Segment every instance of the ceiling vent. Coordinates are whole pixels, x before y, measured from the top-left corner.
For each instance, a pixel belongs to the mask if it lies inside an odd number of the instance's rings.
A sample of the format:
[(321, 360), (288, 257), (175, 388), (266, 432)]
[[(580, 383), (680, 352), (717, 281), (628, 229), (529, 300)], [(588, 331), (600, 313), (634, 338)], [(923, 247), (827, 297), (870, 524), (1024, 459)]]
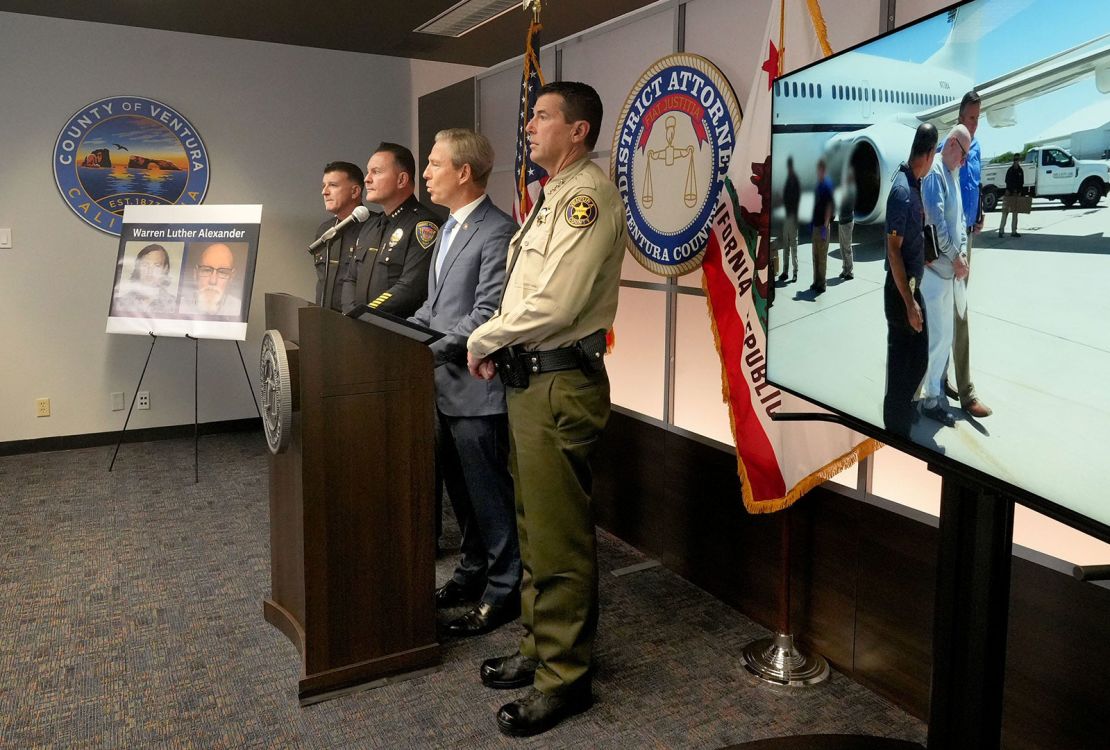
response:
[(489, 21), (513, 9), (522, 7), (521, 0), (461, 0), (448, 9), (416, 28), (415, 32), (451, 37), (460, 37)]

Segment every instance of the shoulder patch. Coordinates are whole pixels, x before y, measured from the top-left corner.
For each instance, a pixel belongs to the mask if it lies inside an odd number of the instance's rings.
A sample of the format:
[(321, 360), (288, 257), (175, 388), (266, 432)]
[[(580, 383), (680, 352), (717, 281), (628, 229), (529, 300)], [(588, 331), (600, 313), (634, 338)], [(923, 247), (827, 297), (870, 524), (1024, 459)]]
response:
[(578, 194), (572, 198), (568, 204), (564, 215), (567, 223), (571, 226), (577, 228), (586, 228), (595, 222), (599, 213), (597, 204), (592, 197), (584, 194)]
[(420, 221), (416, 226), (414, 231), (416, 239), (425, 250), (434, 243), (438, 233), (438, 228), (434, 222), (430, 221)]

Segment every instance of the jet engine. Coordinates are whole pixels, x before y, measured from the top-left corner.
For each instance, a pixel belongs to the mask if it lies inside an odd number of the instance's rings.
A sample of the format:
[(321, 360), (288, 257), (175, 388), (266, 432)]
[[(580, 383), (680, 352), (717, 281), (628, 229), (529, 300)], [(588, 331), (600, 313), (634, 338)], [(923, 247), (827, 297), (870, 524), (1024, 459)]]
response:
[(837, 187), (843, 186), (848, 167), (853, 170), (857, 189), (856, 222), (869, 224), (882, 222), (885, 217), (885, 208), (890, 185), (900, 163), (908, 158), (914, 135), (920, 121), (909, 114), (882, 122), (860, 130), (838, 134), (829, 140), (825, 149), (825, 158), (829, 175)]

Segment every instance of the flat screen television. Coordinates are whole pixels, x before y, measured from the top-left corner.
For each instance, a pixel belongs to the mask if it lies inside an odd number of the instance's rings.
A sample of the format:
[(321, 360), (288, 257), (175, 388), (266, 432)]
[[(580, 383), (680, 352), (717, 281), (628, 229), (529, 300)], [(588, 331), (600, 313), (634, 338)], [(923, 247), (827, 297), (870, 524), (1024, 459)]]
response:
[[(828, 409), (855, 428), (930, 462), (943, 472), (957, 472), (1110, 542), (1110, 197), (1110, 164), (1110, 4), (1102, 0), (971, 0), (777, 79), (773, 86), (772, 163), (772, 237), (780, 274), (787, 249), (784, 192), (789, 158), (800, 185), (797, 262), (778, 281), (769, 315), (768, 380)], [(922, 121), (936, 124), (941, 143), (956, 123), (963, 95), (974, 89), (982, 101), (976, 137), (981, 164), (982, 228), (971, 235), (970, 272), (965, 286), (952, 281), (951, 305), (967, 312), (971, 381), (992, 415), (977, 418), (946, 396), (941, 404), (956, 424), (947, 426), (912, 396), (913, 420), (908, 432), (891, 433), (884, 418), (888, 363), (888, 326), (884, 311), (887, 259), (886, 207), (894, 174), (909, 155), (915, 130)], [(817, 164), (822, 160), (834, 189), (826, 271), (815, 279), (812, 229)], [(1000, 199), (1015, 153), (1023, 170), (1023, 193), (1032, 200)], [(846, 279), (839, 212), (852, 219), (852, 275)], [(1002, 206), (1019, 211), (1015, 235), (1010, 217), (1000, 229)], [(936, 373), (951, 356), (939, 350), (932, 355)], [(946, 297), (933, 297), (925, 307), (943, 308)], [(955, 367), (948, 362), (949, 382), (956, 386)], [(851, 211), (843, 201), (851, 191), (856, 195)], [(946, 320), (943, 311), (932, 320), (939, 326)], [(964, 214), (981, 213), (977, 204)]]

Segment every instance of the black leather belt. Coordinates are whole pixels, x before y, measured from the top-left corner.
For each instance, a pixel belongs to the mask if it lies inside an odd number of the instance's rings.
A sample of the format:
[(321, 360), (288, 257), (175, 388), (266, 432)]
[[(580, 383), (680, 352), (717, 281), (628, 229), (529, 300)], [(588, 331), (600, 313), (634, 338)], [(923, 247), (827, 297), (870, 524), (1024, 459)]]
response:
[(533, 374), (575, 369), (580, 366), (581, 358), (577, 349), (573, 347), (568, 347), (544, 351), (522, 351), (518, 356), (522, 366)]
[(587, 373), (595, 373), (604, 371), (605, 331), (601, 330), (578, 341), (574, 346), (542, 351), (523, 351), (515, 347), (508, 347), (495, 352), (491, 357), (496, 365), (501, 380), (507, 386), (518, 388), (527, 388), (530, 376), (543, 373), (579, 369)]

